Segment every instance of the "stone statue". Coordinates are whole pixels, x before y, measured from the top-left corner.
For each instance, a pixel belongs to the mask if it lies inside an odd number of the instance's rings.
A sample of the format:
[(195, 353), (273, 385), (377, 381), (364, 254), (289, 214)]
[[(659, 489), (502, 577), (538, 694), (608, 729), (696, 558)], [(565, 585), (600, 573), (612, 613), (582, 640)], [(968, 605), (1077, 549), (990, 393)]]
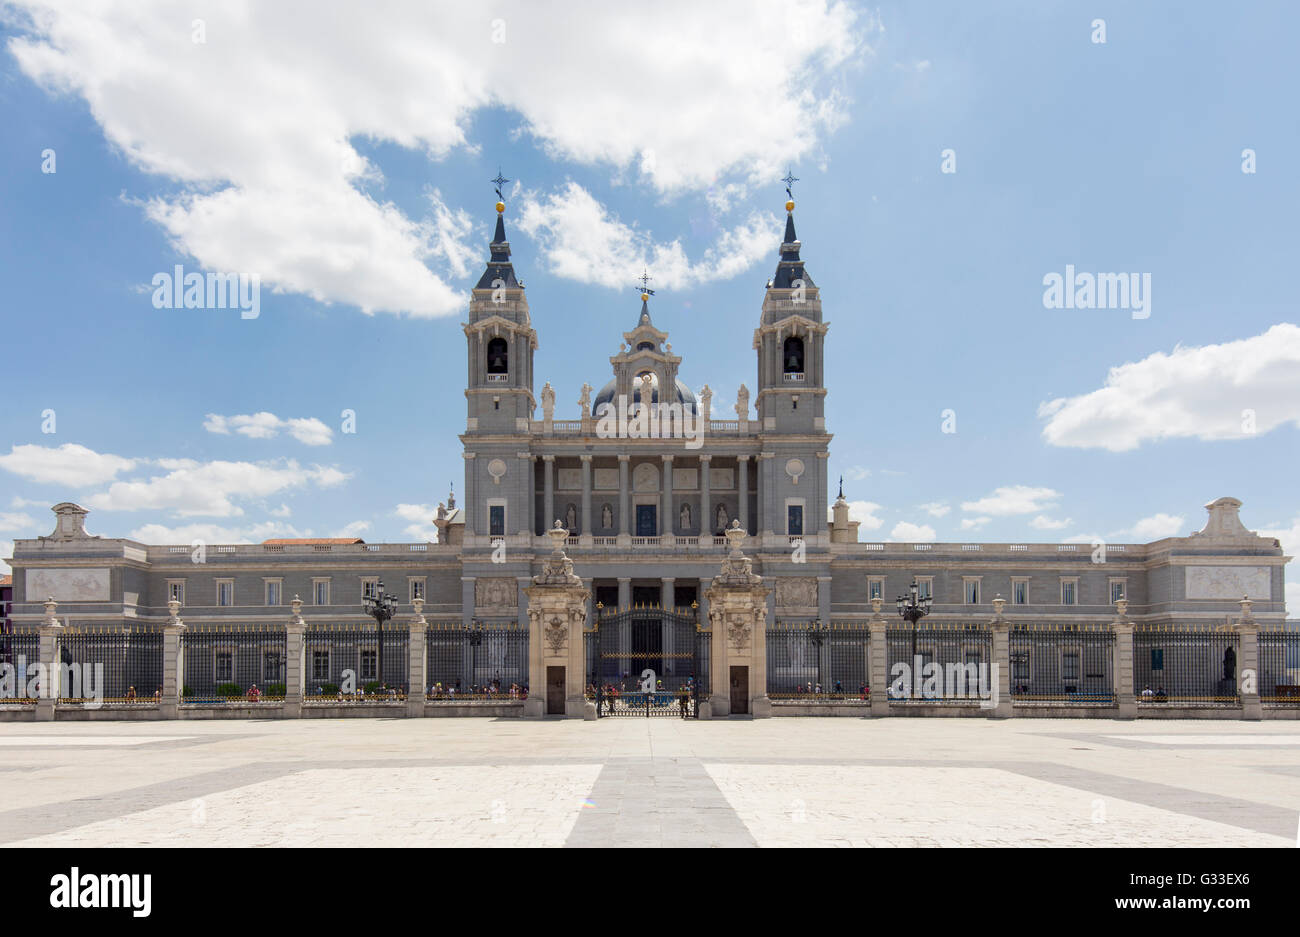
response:
[(747, 421), (749, 417), (749, 399), (750, 393), (745, 385), (742, 383), (738, 390), (737, 399), (735, 407), (738, 419), (742, 421)]
[(591, 398), (592, 386), (585, 382), (582, 386), (580, 399), (578, 400), (581, 410), (582, 419), (589, 419), (591, 415)]
[(681, 530), (685, 532), (693, 528), (692, 519), (692, 513), (689, 503), (682, 503), (679, 515), (679, 521)]
[(602, 528), (607, 530), (613, 528), (613, 514), (609, 505), (605, 504), (602, 508)]
[(727, 511), (724, 504), (719, 504), (716, 513), (716, 531), (718, 536), (722, 536), (727, 526), (729, 520)]
[(641, 383), (640, 402), (647, 405), (653, 402), (653, 379), (650, 373), (645, 373), (641, 379)]
[(566, 511), (566, 525), (568, 530), (573, 531), (577, 529), (576, 516), (576, 510), (574, 504), (569, 504)]
[(544, 419), (548, 421), (553, 420), (555, 404), (555, 393), (548, 381), (543, 386), (541, 393), (541, 398), (543, 409)]
[(700, 412), (702, 417), (707, 419), (711, 411), (711, 400), (713, 393), (709, 385), (705, 384), (701, 392), (700, 397), (701, 408)]

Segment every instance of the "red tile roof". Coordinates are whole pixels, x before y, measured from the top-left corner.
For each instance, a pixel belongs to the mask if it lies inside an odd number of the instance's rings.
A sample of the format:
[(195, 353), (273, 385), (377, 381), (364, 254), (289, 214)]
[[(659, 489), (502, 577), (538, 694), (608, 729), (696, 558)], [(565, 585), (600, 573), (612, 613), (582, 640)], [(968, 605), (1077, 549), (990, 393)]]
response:
[(265, 545), (342, 545), (363, 544), (364, 540), (357, 538), (282, 538), (278, 539), (269, 539), (261, 542)]
[(12, 585), (12, 575), (7, 575), (5, 576), (0, 576), (0, 586), (8, 586)]

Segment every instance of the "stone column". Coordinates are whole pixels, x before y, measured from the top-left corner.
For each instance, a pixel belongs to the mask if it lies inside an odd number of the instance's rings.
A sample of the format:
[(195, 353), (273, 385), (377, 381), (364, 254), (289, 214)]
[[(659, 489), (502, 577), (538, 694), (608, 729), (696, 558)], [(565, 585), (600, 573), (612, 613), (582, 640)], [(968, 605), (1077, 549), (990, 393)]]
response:
[(733, 666), (748, 667), (748, 686), (744, 688), (750, 713), (757, 719), (771, 716), (771, 703), (766, 692), (766, 628), (770, 590), (752, 570), (752, 561), (743, 554), (741, 547), (747, 535), (736, 519), (726, 533), (730, 549), (719, 575), (713, 579), (707, 594), (712, 637), (711, 652), (711, 713), (714, 718), (731, 714), (730, 672)]
[(1258, 642), (1259, 626), (1252, 613), (1252, 602), (1244, 595), (1240, 602), (1241, 618), (1232, 625), (1232, 631), (1239, 635), (1239, 653), (1236, 678), (1242, 709), (1242, 720), (1257, 721), (1262, 719), (1262, 704), (1259, 692), (1260, 671)]
[[(618, 577), (618, 602), (619, 612), (631, 608), (631, 579), (627, 577)], [(625, 618), (620, 625), (619, 646), (629, 650), (631, 646), (631, 622)], [(622, 657), (619, 662), (619, 675), (628, 672), (630, 667), (630, 657)]]
[(536, 456), (528, 455), (528, 475), (527, 479), (528, 489), (527, 493), (528, 515), (528, 529), (531, 535), (541, 535), (542, 530), (538, 529), (536, 515), (537, 510), (536, 499)]
[(45, 617), (38, 627), (39, 643), (39, 663), (41, 667), (41, 676), (39, 682), (39, 694), (35, 708), (35, 721), (54, 721), (55, 709), (60, 693), (61, 663), (58, 644), (63, 627), (57, 620), (57, 604), (51, 595), (44, 601)]
[(586, 545), (590, 545), (593, 532), (592, 515), (592, 455), (583, 453), (580, 457), (581, 465), (582, 489), (580, 535), (580, 542)]
[(995, 615), (990, 624), (992, 635), (991, 688), (992, 698), (981, 703), (981, 708), (987, 708), (991, 718), (1008, 718), (1014, 715), (1011, 693), (1010, 674), (1009, 631), (1010, 623), (1003, 615), (1005, 601), (999, 594), (993, 600)]
[(618, 577), (618, 606), (620, 611), (631, 607), (631, 581), (630, 577)]
[[(660, 526), (661, 535), (670, 538), (674, 535), (674, 525), (672, 491), (673, 475), (673, 456), (669, 454), (662, 455), (663, 467), (662, 512), (663, 516)], [(665, 544), (672, 544), (672, 539), (661, 541)]]
[(427, 675), (427, 621), (423, 613), (425, 599), (416, 597), (412, 601), (414, 616), (409, 626), (407, 714), (407, 716), (424, 716), (428, 682)]
[(554, 455), (549, 455), (542, 456), (544, 464), (544, 488), (543, 503), (544, 507), (543, 522), (543, 529), (548, 531), (556, 519), (554, 504)]
[(541, 574), (533, 578), (532, 585), (524, 590), (528, 598), (529, 638), (529, 697), (525, 704), (525, 717), (540, 717), (546, 713), (548, 692), (547, 671), (549, 667), (565, 667), (564, 715), (596, 719), (594, 701), (585, 700), (586, 670), (586, 647), (584, 638), (590, 594), (572, 568), (572, 561), (565, 555), (564, 548), (567, 532), (559, 521), (547, 533), (554, 545)]
[[(295, 596), (290, 605), (294, 611), (285, 624), (285, 706), (281, 709), (287, 719), (296, 719), (303, 715), (303, 698), (307, 690), (307, 641), (303, 638), (307, 630), (307, 622), (303, 617), (303, 600)], [(166, 688), (161, 695), (166, 699)]]
[[(475, 462), (476, 452), (464, 452), (463, 457), (466, 461), (466, 488), (463, 509), (465, 521), (464, 532), (467, 537), (479, 534), (478, 498), (477, 467)], [(481, 533), (487, 534), (486, 518), (482, 518), (484, 522)]]
[[(661, 621), (661, 647), (667, 656), (663, 662), (663, 669), (665, 673), (676, 673), (678, 663), (671, 655), (675, 653), (675, 626), (667, 621)], [(675, 609), (675, 579), (671, 577), (661, 577), (661, 606), (670, 612)]]
[(475, 612), (475, 583), (476, 577), (468, 577), (462, 576), (462, 624), (467, 628), (471, 626)]
[(1136, 718), (1137, 712), (1134, 678), (1134, 627), (1127, 615), (1127, 599), (1120, 599), (1115, 602), (1117, 609), (1117, 617), (1112, 623), (1111, 628), (1115, 635), (1112, 668), (1113, 687), (1118, 709), (1117, 714), (1119, 719), (1129, 720)]
[(739, 455), (737, 461), (738, 470), (737, 487), (738, 495), (737, 514), (742, 530), (749, 531), (748, 486), (748, 455)]
[(160, 719), (174, 719), (178, 718), (180, 700), (184, 684), (184, 668), (182, 638), (185, 626), (179, 616), (180, 602), (172, 598), (168, 603), (170, 618), (163, 626), (163, 675), (162, 694), (159, 706)]
[(700, 547), (712, 546), (713, 526), (714, 519), (711, 512), (711, 481), (710, 477), (711, 455), (704, 454), (699, 457), (700, 467), (700, 492), (699, 521), (697, 525), (700, 537)]
[(619, 508), (617, 545), (623, 547), (630, 546), (631, 526), (630, 486), (629, 479), (629, 456), (621, 453), (618, 457), (619, 471)]
[(882, 598), (871, 598), (873, 614), (868, 623), (869, 635), (869, 668), (870, 710), (873, 717), (889, 715), (888, 687), (889, 683), (887, 637), (887, 622), (881, 614)]

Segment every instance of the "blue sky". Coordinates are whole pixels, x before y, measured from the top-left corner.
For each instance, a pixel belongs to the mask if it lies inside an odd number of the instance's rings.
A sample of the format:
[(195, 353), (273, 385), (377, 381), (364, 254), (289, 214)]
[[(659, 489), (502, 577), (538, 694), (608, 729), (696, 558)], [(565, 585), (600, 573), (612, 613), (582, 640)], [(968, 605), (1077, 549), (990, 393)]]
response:
[[(1292, 44), (1300, 14), (1291, 4), (1088, 3), (886, 4), (765, 3), (645, 15), (596, 5), (557, 18), (509, 3), (481, 13), (379, 7), (362, 22), (320, 4), (197, 8), (156, 2), (55, 8), (34, 0), (4, 6), (0, 71), (0, 256), (5, 282), (6, 395), (0, 418), (0, 544), (51, 530), (47, 505), (71, 499), (92, 507), (91, 532), (172, 542), (357, 533), (372, 542), (432, 537), (429, 512), (463, 476), (464, 301), (486, 258), (498, 165), (509, 179), (507, 227), (540, 340), (535, 373), (557, 389), (558, 416), (576, 417), (581, 382), (599, 387), (639, 306), (633, 276), (646, 265), (655, 279), (654, 317), (682, 357), (686, 383), (715, 389), (715, 416), (756, 373), (750, 340), (780, 238), (785, 166), (794, 167), (797, 227), (831, 327), (828, 360), (832, 475), (842, 473), (865, 539), (1145, 541), (1201, 528), (1204, 504), (1224, 494), (1243, 499), (1242, 521), (1296, 546), (1300, 509), (1293, 483), (1300, 416), (1300, 337), (1294, 284), (1297, 126), (1290, 98), (1300, 82)], [(150, 280), (175, 266), (261, 276), (260, 316), (246, 321), (233, 309), (154, 309)], [(1043, 277), (1075, 270), (1151, 274), (1150, 318), (1121, 309), (1045, 309)], [(341, 433), (341, 411), (356, 411), (356, 433)], [(260, 437), (237, 418), (262, 413)], [(1256, 172), (1243, 173), (1243, 149), (1255, 151)], [(954, 150), (956, 172), (942, 172), (943, 150)], [(956, 433), (943, 432), (943, 411), (955, 411)]]

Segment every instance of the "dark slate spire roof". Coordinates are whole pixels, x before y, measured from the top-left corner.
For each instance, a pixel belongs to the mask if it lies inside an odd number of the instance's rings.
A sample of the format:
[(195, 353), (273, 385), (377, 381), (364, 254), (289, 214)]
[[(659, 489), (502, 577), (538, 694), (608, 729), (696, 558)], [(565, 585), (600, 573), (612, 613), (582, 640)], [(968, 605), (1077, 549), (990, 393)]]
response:
[(647, 325), (653, 326), (648, 308), (648, 301), (643, 299), (639, 318), (636, 327)]
[(793, 210), (788, 210), (783, 242), (780, 249), (781, 255), (776, 274), (770, 284), (770, 288), (789, 289), (795, 280), (803, 279), (805, 287), (812, 287), (814, 283), (805, 268), (800, 256), (800, 243), (797, 238), (793, 217)]
[(520, 288), (510, 258), (510, 246), (506, 237), (502, 212), (498, 212), (494, 237), (490, 245), (490, 259), (482, 276), (474, 289), (494, 289), (493, 282), (499, 279), (504, 282), (506, 288)]

